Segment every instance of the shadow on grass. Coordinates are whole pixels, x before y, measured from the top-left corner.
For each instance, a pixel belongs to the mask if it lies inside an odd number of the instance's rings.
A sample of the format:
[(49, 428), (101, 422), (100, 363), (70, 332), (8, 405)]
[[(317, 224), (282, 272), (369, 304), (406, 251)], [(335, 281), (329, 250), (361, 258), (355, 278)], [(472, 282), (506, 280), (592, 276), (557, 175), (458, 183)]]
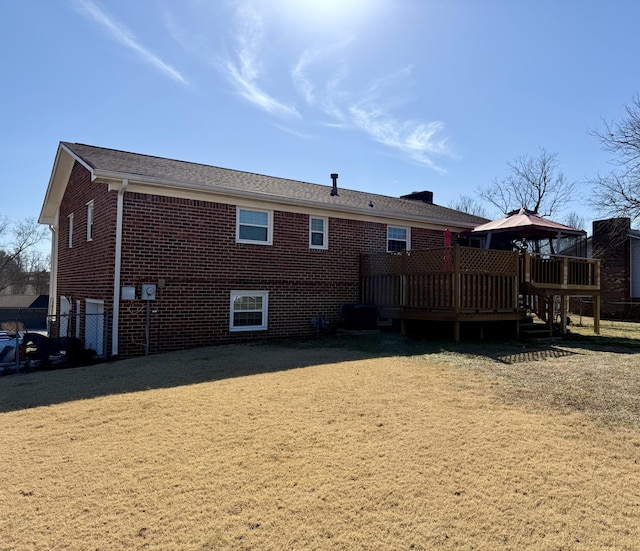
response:
[(505, 364), (579, 354), (581, 349), (597, 350), (627, 354), (640, 352), (640, 343), (631, 339), (626, 339), (572, 335), (557, 343), (524, 343), (520, 341), (470, 341), (457, 343), (447, 340), (430, 340), (403, 337), (396, 334), (376, 333), (360, 335), (333, 335), (302, 339), (275, 340), (244, 344), (214, 346), (80, 367), (20, 374), (0, 377), (0, 413), (106, 396), (190, 385), (333, 363), (352, 361), (381, 357), (435, 355), (442, 353), (482, 357)]

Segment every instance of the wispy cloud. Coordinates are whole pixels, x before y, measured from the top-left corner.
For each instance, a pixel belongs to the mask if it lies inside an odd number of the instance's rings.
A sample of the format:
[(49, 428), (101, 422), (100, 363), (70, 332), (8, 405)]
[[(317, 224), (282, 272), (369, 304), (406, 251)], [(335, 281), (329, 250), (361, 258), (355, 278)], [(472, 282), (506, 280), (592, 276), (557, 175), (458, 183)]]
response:
[(357, 102), (350, 104), (349, 109), (353, 124), (376, 141), (392, 149), (415, 162), (442, 173), (446, 172), (435, 160), (444, 156), (452, 157), (453, 153), (446, 138), (440, 138), (445, 126), (441, 121), (426, 122), (414, 119), (403, 119), (393, 114), (394, 110), (400, 107), (406, 100), (405, 95), (406, 81), (411, 76), (412, 66), (406, 66), (396, 72), (375, 80)]
[(373, 139), (418, 163), (442, 173), (447, 172), (438, 165), (434, 158), (442, 156), (451, 156), (452, 154), (445, 139), (438, 139), (437, 135), (441, 133), (444, 127), (443, 123), (438, 121), (427, 123), (411, 120), (403, 121), (376, 109), (366, 109), (356, 106), (351, 106), (350, 111), (354, 125), (366, 133)]
[[(298, 93), (302, 95), (307, 105), (320, 109), (324, 113), (339, 121), (344, 121), (344, 114), (340, 102), (342, 98), (341, 85), (348, 75), (347, 65), (341, 60), (341, 53), (352, 40), (348, 39), (343, 41), (319, 48), (305, 50), (301, 55), (291, 71), (291, 77)], [(330, 69), (330, 74), (320, 87), (316, 84), (319, 68)], [(310, 75), (315, 74), (315, 78)]]
[[(296, 51), (285, 51), (276, 64), (269, 52), (273, 41), (268, 33), (273, 30), (268, 24), (270, 13), (259, 9), (260, 3), (239, 0), (232, 5), (235, 19), (227, 37), (227, 54), (215, 54), (215, 67), (231, 84), (235, 92), (245, 101), (285, 123), (273, 125), (281, 130), (304, 139), (312, 139), (310, 132), (314, 124), (341, 131), (360, 132), (398, 157), (442, 173), (445, 169), (439, 164), (444, 157), (456, 157), (444, 134), (444, 122), (419, 117), (407, 110), (407, 104), (415, 99), (411, 94), (414, 68), (410, 64), (371, 80), (367, 85), (356, 90), (348, 62), (350, 46), (356, 41), (356, 36), (345, 36), (340, 39), (308, 47), (296, 56)], [(210, 33), (199, 34), (183, 30), (167, 12), (165, 22), (170, 34), (184, 49), (207, 63), (211, 63), (210, 52), (217, 50), (212, 46)], [(282, 75), (282, 63), (291, 58), (288, 79)], [(201, 19), (206, 21), (211, 15), (198, 3)], [(290, 100), (282, 100), (285, 95), (297, 99), (297, 106)]]
[(323, 66), (329, 59), (334, 66), (338, 52), (347, 42), (329, 48), (310, 50), (303, 53), (292, 70), (292, 78), (297, 89), (309, 105), (318, 108), (333, 119), (327, 126), (346, 129), (353, 128), (363, 132), (375, 141), (395, 151), (398, 155), (442, 173), (446, 171), (435, 161), (442, 156), (454, 156), (445, 138), (440, 138), (445, 126), (441, 121), (426, 122), (413, 119), (404, 119), (393, 114), (406, 102), (407, 82), (410, 78), (413, 67), (409, 65), (373, 81), (363, 93), (357, 94), (345, 91), (348, 72), (344, 63), (337, 63), (338, 67), (333, 76), (323, 83), (317, 84), (318, 65)]
[(295, 107), (279, 101), (261, 88), (260, 81), (263, 72), (260, 61), (259, 54), (264, 46), (264, 26), (261, 14), (246, 4), (238, 10), (238, 28), (236, 32), (233, 56), (225, 58), (222, 63), (222, 69), (237, 91), (243, 98), (269, 113), (290, 118), (301, 118)]
[(111, 37), (118, 42), (136, 53), (147, 63), (154, 67), (170, 78), (183, 84), (189, 84), (178, 70), (163, 61), (156, 55), (147, 49), (138, 42), (133, 34), (123, 25), (113, 18), (108, 15), (92, 0), (76, 0), (76, 4), (83, 13), (92, 19), (110, 33)]
[(307, 133), (301, 132), (293, 128), (279, 124), (274, 123), (273, 126), (284, 132), (288, 133), (299, 138), (306, 140), (312, 140), (317, 138), (315, 136)]

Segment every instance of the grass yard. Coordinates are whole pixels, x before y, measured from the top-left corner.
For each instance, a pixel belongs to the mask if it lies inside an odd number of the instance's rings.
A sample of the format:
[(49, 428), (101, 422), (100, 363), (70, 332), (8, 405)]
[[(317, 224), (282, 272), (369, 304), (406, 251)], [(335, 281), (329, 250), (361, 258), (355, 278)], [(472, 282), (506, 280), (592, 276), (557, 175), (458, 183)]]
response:
[(602, 337), (590, 337), (590, 327), (574, 328), (570, 339), (549, 344), (424, 342), (393, 336), (331, 337), (310, 341), (215, 347), (74, 369), (0, 377), (0, 551), (145, 549), (154, 550), (313, 550), (510, 549), (560, 550), (639, 549), (640, 535), (640, 327), (635, 324), (602, 324)]

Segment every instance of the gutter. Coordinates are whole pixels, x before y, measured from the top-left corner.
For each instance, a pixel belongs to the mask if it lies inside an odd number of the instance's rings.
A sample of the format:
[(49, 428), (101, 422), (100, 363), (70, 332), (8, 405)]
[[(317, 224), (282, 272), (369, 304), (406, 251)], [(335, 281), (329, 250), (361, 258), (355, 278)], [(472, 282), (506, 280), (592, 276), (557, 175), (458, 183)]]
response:
[(128, 179), (123, 179), (121, 188), (118, 192), (117, 203), (116, 236), (114, 270), (113, 295), (112, 341), (111, 356), (117, 356), (119, 352), (118, 346), (119, 338), (119, 321), (120, 299), (121, 258), (122, 252), (122, 239), (123, 213), (124, 195), (129, 184)]
[[(233, 198), (253, 199), (262, 202), (266, 201), (287, 206), (297, 206), (324, 210), (346, 214), (357, 214), (369, 218), (382, 218), (396, 221), (400, 220), (420, 222), (447, 227), (467, 228), (472, 230), (479, 224), (472, 222), (454, 221), (450, 219), (428, 218), (422, 215), (402, 213), (394, 211), (379, 211), (369, 206), (361, 207), (354, 206), (336, 205), (304, 199), (240, 190), (203, 184), (187, 183), (168, 179), (150, 178), (137, 174), (129, 174), (107, 171), (95, 171), (95, 179), (125, 181), (131, 182), (132, 186), (138, 185), (154, 187), (162, 189), (172, 189), (186, 192), (203, 193), (210, 197), (217, 195), (221, 195)], [(117, 185), (109, 184), (111, 189), (117, 189)], [(214, 200), (211, 198), (202, 200)]]

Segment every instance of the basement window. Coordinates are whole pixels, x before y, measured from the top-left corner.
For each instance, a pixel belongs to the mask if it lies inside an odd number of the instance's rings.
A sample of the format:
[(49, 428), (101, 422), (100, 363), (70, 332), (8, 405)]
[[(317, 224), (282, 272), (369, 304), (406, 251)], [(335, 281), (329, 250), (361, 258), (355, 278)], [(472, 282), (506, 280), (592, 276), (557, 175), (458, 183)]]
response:
[(231, 291), (230, 304), (230, 331), (235, 332), (244, 331), (267, 330), (268, 297), (269, 291), (245, 291), (238, 290)]
[(272, 225), (273, 213), (269, 211), (253, 210), (237, 207), (237, 225), (236, 242), (243, 243), (262, 244), (271, 245), (273, 237), (273, 223)]

